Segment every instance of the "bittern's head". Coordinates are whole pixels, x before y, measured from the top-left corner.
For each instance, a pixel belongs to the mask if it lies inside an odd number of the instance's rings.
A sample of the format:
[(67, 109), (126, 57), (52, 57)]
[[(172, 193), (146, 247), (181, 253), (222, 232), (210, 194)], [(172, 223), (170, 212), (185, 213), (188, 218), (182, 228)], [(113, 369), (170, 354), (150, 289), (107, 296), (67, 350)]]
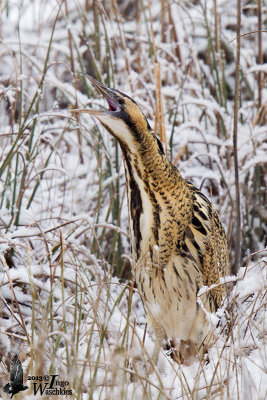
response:
[(114, 137), (118, 139), (121, 144), (126, 144), (130, 147), (135, 146), (138, 142), (140, 143), (147, 140), (146, 135), (153, 136), (151, 129), (146, 118), (141, 110), (134, 100), (125, 94), (115, 89), (109, 89), (89, 75), (85, 74), (87, 78), (91, 81), (94, 86), (104, 97), (107, 101), (109, 108), (104, 110), (92, 110), (82, 109), (76, 111), (85, 112), (95, 116), (102, 124)]

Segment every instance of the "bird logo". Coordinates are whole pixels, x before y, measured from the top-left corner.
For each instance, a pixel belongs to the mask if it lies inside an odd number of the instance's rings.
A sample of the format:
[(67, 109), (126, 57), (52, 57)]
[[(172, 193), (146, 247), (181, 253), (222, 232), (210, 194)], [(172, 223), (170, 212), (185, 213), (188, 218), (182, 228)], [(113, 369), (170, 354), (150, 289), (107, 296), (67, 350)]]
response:
[(4, 386), (3, 391), (11, 395), (11, 398), (16, 394), (21, 391), (27, 390), (28, 386), (23, 385), (23, 370), (21, 362), (16, 354), (12, 359), (11, 359), (10, 374), (10, 381)]

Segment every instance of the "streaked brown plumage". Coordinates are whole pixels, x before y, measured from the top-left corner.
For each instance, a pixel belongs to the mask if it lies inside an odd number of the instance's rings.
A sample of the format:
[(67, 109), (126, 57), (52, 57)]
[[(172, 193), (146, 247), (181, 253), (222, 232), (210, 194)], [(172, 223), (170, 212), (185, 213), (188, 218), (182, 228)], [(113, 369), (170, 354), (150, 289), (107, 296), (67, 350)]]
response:
[[(217, 213), (207, 198), (190, 183), (183, 178), (178, 170), (166, 158), (160, 143), (153, 133), (144, 115), (134, 100), (117, 90), (107, 88), (88, 75), (90, 80), (106, 99), (109, 105), (109, 110), (100, 111), (80, 110), (95, 115), (101, 123), (118, 141), (122, 151), (124, 162), (128, 197), (129, 219), (132, 253), (136, 274), (135, 279), (144, 304), (148, 322), (153, 326), (159, 345), (164, 338), (169, 338), (176, 344), (180, 342), (180, 353), (185, 362), (189, 362), (190, 352), (195, 354), (194, 350), (211, 340), (205, 315), (197, 300), (197, 293), (201, 287), (219, 283), (220, 278), (228, 274), (228, 251), (225, 233)], [(225, 292), (224, 285), (219, 285), (200, 297), (206, 309), (213, 312), (218, 308)]]

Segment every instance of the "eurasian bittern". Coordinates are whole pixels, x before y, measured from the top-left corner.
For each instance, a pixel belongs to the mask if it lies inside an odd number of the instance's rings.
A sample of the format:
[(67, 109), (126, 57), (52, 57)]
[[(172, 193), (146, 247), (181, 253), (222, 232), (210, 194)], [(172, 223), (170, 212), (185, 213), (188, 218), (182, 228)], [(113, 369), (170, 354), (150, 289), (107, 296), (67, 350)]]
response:
[[(215, 312), (221, 303), (225, 291), (224, 284), (219, 285), (220, 279), (228, 273), (228, 251), (225, 233), (217, 213), (208, 199), (192, 184), (183, 178), (177, 168), (167, 160), (160, 142), (153, 133), (145, 116), (133, 99), (116, 89), (109, 89), (87, 74), (87, 77), (108, 102), (109, 110), (78, 110), (94, 115), (112, 136), (117, 139), (121, 148), (124, 162), (127, 188), (132, 256), (135, 267), (135, 280), (144, 305), (148, 322), (156, 333), (158, 347), (164, 339), (170, 339), (172, 343), (179, 344), (180, 359), (188, 363), (191, 355), (195, 355), (197, 350), (207, 345), (211, 338), (208, 322), (203, 307), (209, 312)], [(200, 296), (201, 302), (196, 300), (200, 287), (214, 285), (215, 287)]]

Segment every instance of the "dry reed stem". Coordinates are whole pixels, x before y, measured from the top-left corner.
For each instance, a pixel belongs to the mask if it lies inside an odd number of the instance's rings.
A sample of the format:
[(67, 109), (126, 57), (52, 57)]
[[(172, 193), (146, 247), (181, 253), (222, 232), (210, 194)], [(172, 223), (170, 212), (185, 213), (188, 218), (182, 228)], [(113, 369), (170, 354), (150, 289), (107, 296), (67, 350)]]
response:
[(157, 59), (157, 52), (153, 27), (152, 20), (152, 16), (151, 12), (150, 1), (149, 2), (149, 10), (152, 41), (154, 57), (154, 63), (153, 70), (155, 79), (156, 95), (156, 106), (155, 115), (154, 130), (155, 134), (158, 134), (161, 141), (164, 145), (166, 154), (167, 156), (167, 141), (166, 134), (164, 117), (162, 101), (161, 87), (161, 83), (160, 64)]
[[(161, 86), (161, 82), (160, 65), (157, 61), (154, 64), (154, 72), (156, 88), (156, 114), (154, 131), (159, 134), (159, 137), (161, 141), (164, 145), (166, 153), (167, 153), (167, 142), (165, 126), (163, 107), (162, 101)], [(156, 122), (157, 120), (158, 125), (157, 127)]]
[(234, 115), (233, 143), (234, 157), (235, 184), (235, 191), (236, 195), (235, 204), (236, 229), (235, 242), (235, 259), (234, 264), (232, 268), (232, 273), (237, 274), (240, 267), (241, 253), (241, 221), (240, 198), (239, 168), (238, 161), (238, 128), (239, 110), (240, 88), (240, 50), (241, 40), (240, 36), (241, 22), (241, 0), (238, 0), (237, 5), (237, 33), (236, 56), (235, 83)]
[[(258, 0), (258, 5), (257, 9), (258, 15), (258, 64), (263, 64), (263, 60), (262, 43), (262, 0)], [(262, 78), (262, 73), (260, 70), (258, 73), (258, 108), (260, 108), (262, 103), (262, 89), (263, 85)]]

